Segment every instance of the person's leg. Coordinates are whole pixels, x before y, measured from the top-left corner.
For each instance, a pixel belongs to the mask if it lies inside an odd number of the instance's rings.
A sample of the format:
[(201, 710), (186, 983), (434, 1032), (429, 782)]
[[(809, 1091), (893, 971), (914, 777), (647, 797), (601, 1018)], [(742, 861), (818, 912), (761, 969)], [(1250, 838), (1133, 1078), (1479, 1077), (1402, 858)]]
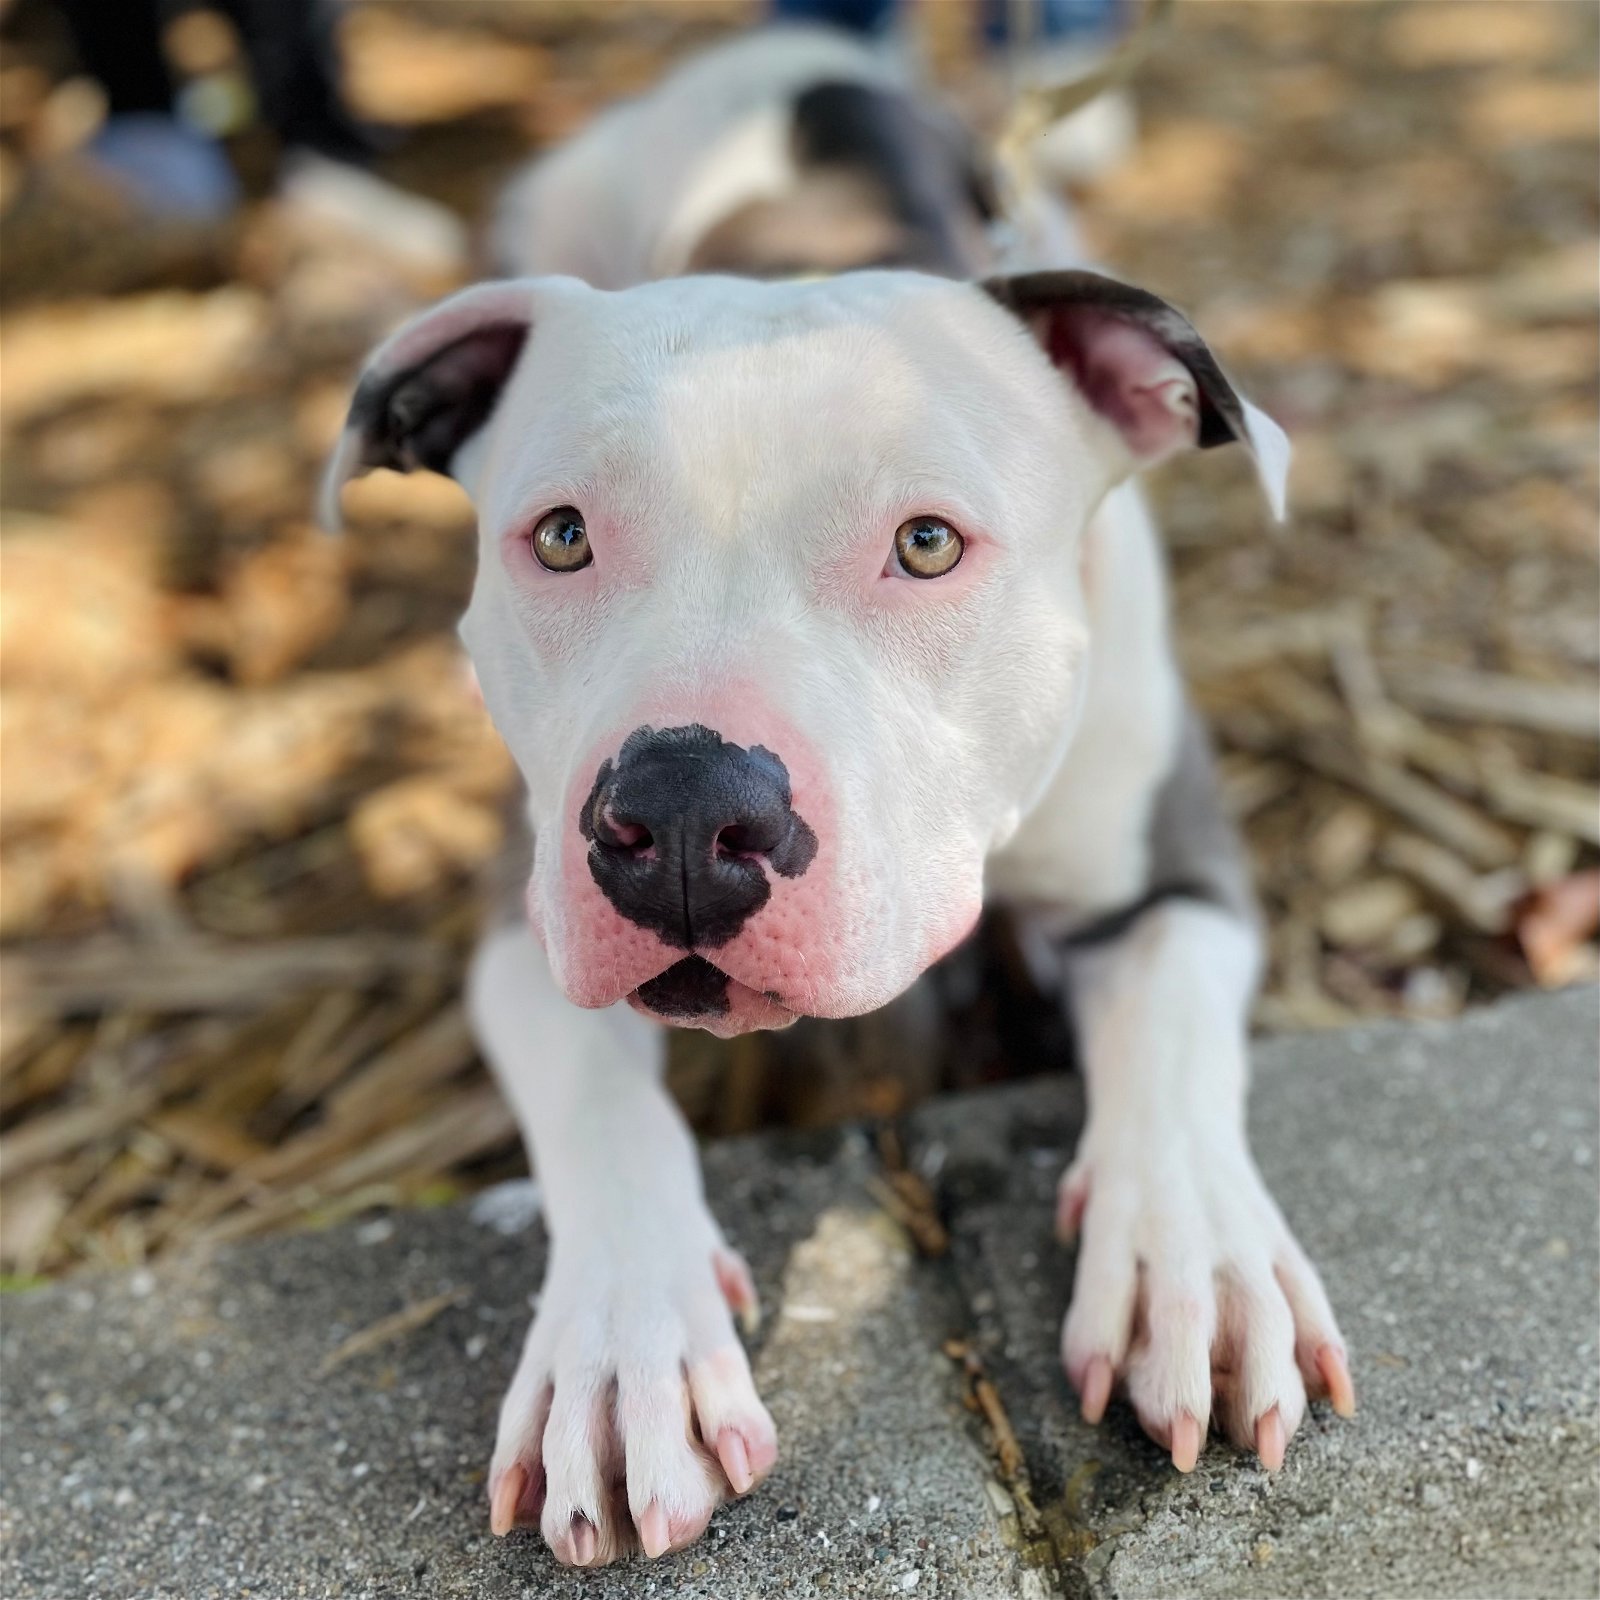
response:
[(107, 98), (107, 117), (86, 150), (97, 170), (147, 210), (182, 220), (209, 220), (226, 214), (238, 200), (237, 184), (227, 158), (214, 142), (173, 114), (174, 83), (161, 45), (166, 9), (160, 0), (59, 0), (82, 70), (100, 84)]
[(61, 13), (68, 27), (81, 69), (100, 84), (106, 95), (109, 116), (171, 112), (173, 85), (161, 45), (163, 7), (158, 0), (59, 0)]
[[(1105, 41), (1121, 27), (1122, 0), (1033, 0), (1029, 22), (1032, 32), (1027, 42), (1036, 46), (1069, 41), (1083, 43)], [(992, 46), (1001, 46), (1011, 41), (1016, 9), (1014, 0), (984, 0), (982, 8), (982, 29), (985, 40)]]
[(264, 120), (281, 144), (278, 194), (295, 212), (321, 229), (332, 227), (444, 283), (464, 272), (468, 251), (465, 227), (449, 209), (397, 186), (368, 168), (377, 144), (348, 107), (343, 95), (336, 8), (329, 0), (220, 0), (240, 31)]
[(335, 8), (325, 0), (222, 0), (241, 35), (264, 121), (274, 130), (286, 150), (310, 151), (340, 162), (362, 164), (374, 153), (371, 139), (346, 106), (342, 95)]
[(774, 20), (827, 24), (862, 34), (875, 35), (885, 32), (896, 9), (896, 0), (772, 0), (770, 11)]

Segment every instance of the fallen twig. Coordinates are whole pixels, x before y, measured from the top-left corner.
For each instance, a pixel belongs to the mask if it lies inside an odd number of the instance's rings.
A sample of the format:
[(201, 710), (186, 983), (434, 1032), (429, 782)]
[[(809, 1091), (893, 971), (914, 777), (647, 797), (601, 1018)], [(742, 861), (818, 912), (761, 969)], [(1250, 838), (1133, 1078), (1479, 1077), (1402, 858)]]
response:
[(948, 1234), (939, 1216), (935, 1196), (926, 1181), (906, 1165), (898, 1136), (891, 1127), (880, 1132), (878, 1147), (885, 1169), (884, 1176), (868, 1179), (868, 1189), (888, 1213), (905, 1228), (921, 1253), (929, 1257), (941, 1257), (948, 1249)]
[(953, 1338), (945, 1342), (943, 1348), (945, 1355), (961, 1366), (968, 1382), (971, 1399), (987, 1425), (1000, 1477), (1016, 1499), (1027, 1531), (1031, 1534), (1039, 1529), (1038, 1513), (1032, 1502), (1023, 1452), (997, 1389), (987, 1375), (981, 1358), (968, 1340)]
[(307, 986), (361, 985), (396, 972), (441, 971), (455, 959), (446, 948), (430, 940), (365, 936), (287, 940), (252, 946), (205, 940), (146, 945), (108, 939), (71, 946), (38, 946), (0, 962), (0, 981), (9, 1002), (24, 1012), (61, 1015), (116, 1006), (134, 1006), (153, 1011), (216, 1010), (259, 1006), (264, 999)]
[(85, 1104), (42, 1113), (0, 1139), (0, 1176), (8, 1182), (46, 1162), (60, 1159), (87, 1144), (139, 1120), (159, 1101), (159, 1089), (153, 1084)]
[(466, 1300), (470, 1292), (463, 1286), (458, 1286), (428, 1299), (411, 1304), (348, 1337), (327, 1356), (317, 1370), (317, 1378), (324, 1378), (344, 1363), (380, 1347), (405, 1334), (425, 1326), (445, 1310)]
[(1386, 761), (1358, 756), (1335, 738), (1310, 734), (1295, 746), (1306, 764), (1357, 789), (1482, 868), (1495, 868), (1512, 864), (1519, 855), (1516, 839), (1473, 807), (1442, 790), (1434, 784)]
[(1486, 766), (1484, 789), (1486, 799), (1496, 812), (1511, 820), (1579, 838), (1591, 844), (1600, 844), (1600, 802), (1592, 785), (1526, 770), (1506, 760), (1496, 760)]
[(1428, 665), (1399, 666), (1386, 663), (1383, 678), (1393, 695), (1421, 712), (1471, 722), (1488, 722), (1600, 742), (1600, 686), (1542, 683), (1523, 678), (1456, 667)]

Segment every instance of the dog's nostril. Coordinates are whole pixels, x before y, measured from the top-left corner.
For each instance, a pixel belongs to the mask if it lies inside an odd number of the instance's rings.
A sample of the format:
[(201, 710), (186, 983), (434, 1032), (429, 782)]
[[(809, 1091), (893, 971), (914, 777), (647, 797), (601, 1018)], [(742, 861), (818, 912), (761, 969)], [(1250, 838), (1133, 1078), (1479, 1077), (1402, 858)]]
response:
[(715, 849), (718, 856), (742, 858), (763, 853), (764, 845), (756, 836), (752, 829), (743, 825), (730, 825), (721, 829), (716, 836)]
[(655, 842), (651, 830), (641, 823), (619, 817), (608, 807), (603, 807), (596, 817), (595, 837), (597, 842), (618, 853), (637, 856), (647, 854), (653, 847)]

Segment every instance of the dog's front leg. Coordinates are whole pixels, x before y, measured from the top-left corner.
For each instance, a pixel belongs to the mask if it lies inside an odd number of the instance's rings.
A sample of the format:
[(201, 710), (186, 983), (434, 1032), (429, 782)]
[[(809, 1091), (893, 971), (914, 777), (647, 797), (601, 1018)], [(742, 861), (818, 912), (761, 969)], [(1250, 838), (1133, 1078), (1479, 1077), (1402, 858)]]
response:
[(522, 1127), (543, 1192), (551, 1260), (515, 1379), (504, 1399), (489, 1480), (493, 1531), (536, 1522), (558, 1560), (583, 1566), (605, 1562), (638, 1543), (652, 1557), (696, 1538), (729, 1490), (743, 1494), (771, 1468), (777, 1454), (773, 1425), (755, 1390), (729, 1311), (754, 1315), (755, 1295), (745, 1264), (728, 1249), (705, 1203), (693, 1139), (662, 1084), (664, 1034), (625, 1007), (582, 1012), (561, 996), (529, 931), (516, 926), (486, 938), (474, 961), (469, 994), (475, 1030)]
[(1067, 950), (1066, 977), (1087, 1082), (1088, 1119), (1075, 1159), (1061, 1181), (1058, 1217), (1062, 1235), (1080, 1240), (1073, 1296), (1063, 1332), (1062, 1358), (1088, 1421), (1099, 1421), (1115, 1384), (1123, 1386), (1143, 1426), (1183, 1470), (1192, 1469), (1213, 1416), (1230, 1438), (1276, 1470), (1311, 1396), (1327, 1394), (1342, 1415), (1355, 1405), (1344, 1346), (1320, 1280), (1263, 1184), (1246, 1139), (1247, 1018), (1259, 966), (1258, 935), (1242, 916), (1203, 901), (1175, 898), (1156, 904), (1113, 940)]

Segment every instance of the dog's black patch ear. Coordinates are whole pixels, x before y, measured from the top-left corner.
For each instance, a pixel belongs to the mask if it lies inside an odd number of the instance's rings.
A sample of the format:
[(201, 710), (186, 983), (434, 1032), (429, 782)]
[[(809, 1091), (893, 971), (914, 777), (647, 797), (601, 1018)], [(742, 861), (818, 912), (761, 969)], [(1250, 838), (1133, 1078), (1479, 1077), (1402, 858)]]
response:
[(1279, 426), (1236, 391), (1201, 336), (1178, 310), (1150, 292), (1089, 271), (1064, 269), (991, 279), (983, 285), (991, 296), (1024, 320), (1054, 364), (1073, 381), (1092, 407), (1117, 430), (1136, 468), (1148, 465), (1185, 446), (1206, 448), (1237, 441), (1249, 452), (1275, 518), (1283, 519), (1290, 449)]
[(460, 293), (408, 322), (370, 355), (356, 389), (344, 429), (324, 477), (319, 507), (322, 521), (332, 529), (340, 525), (339, 496), (344, 483), (378, 466), (405, 472), (423, 468), (447, 474), (459, 448), (488, 421), (524, 347), (531, 326), (533, 295), (528, 281), (484, 284)]

